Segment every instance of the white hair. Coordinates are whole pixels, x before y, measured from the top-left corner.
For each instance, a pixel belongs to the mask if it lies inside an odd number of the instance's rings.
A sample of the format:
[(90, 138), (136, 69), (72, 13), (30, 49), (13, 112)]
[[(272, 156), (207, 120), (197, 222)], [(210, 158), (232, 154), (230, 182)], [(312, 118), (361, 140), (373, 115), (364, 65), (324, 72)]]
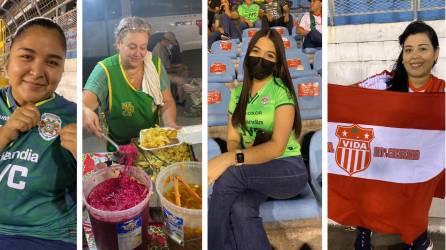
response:
[(117, 41), (121, 41), (128, 32), (147, 32), (147, 34), (150, 34), (151, 29), (151, 25), (141, 17), (126, 17), (122, 19), (118, 25), (115, 30), (115, 38)]

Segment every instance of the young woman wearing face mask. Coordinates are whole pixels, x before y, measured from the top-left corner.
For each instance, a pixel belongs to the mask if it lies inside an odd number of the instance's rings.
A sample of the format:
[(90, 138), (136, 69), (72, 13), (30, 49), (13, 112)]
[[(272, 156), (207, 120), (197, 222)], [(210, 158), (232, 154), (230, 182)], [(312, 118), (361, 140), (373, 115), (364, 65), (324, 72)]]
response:
[[(431, 73), (432, 69), (436, 63), (439, 55), (439, 44), (436, 32), (428, 25), (421, 21), (416, 21), (409, 24), (404, 31), (399, 37), (399, 43), (402, 49), (393, 69), (392, 72), (385, 71), (354, 85), (364, 88), (404, 92), (445, 92), (445, 81), (436, 77)], [(358, 234), (355, 243), (355, 250), (368, 250), (372, 249), (371, 240), (371, 230), (363, 227), (357, 227)], [(405, 245), (405, 249), (412, 250), (426, 250), (433, 249), (433, 242), (428, 238), (427, 229), (423, 232), (420, 232), (420, 236), (415, 241), (410, 244)], [(444, 187), (444, 177), (443, 182), (438, 184)]]
[[(233, 90), (230, 103), (227, 130), (227, 138), (228, 152), (209, 160), (209, 166), (208, 177), (209, 183), (214, 183), (209, 205), (208, 226), (209, 233), (208, 244), (208, 249), (271, 249), (259, 212), (259, 205), (269, 197), (280, 199), (291, 198), (303, 190), (307, 182), (307, 172), (300, 151), (300, 146), (297, 140), (301, 131), (301, 121), (297, 100), (287, 66), (283, 43), (280, 35), (274, 30), (264, 29), (257, 32), (249, 44), (244, 64), (244, 71), (246, 75), (243, 84)], [(256, 136), (261, 131), (273, 133), (269, 140), (258, 145), (253, 146)]]

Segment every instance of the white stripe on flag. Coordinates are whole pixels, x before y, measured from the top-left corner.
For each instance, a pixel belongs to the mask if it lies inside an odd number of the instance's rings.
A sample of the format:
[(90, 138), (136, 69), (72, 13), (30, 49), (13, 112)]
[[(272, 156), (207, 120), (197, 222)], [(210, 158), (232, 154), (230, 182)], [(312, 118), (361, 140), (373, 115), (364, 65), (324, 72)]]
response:
[(364, 149), (362, 152), (361, 168), (362, 169), (366, 168), (365, 167), (366, 156), (366, 152)]
[(351, 149), (349, 149), (347, 150), (349, 154), (348, 155), (348, 160), (347, 164), (348, 170), (350, 173), (352, 169), (351, 161), (353, 150)]
[[(433, 130), (407, 129), (365, 125), (357, 124), (364, 128), (373, 128), (375, 137), (370, 145), (371, 151), (371, 159), (370, 164), (366, 170), (353, 174), (352, 177), (379, 180), (398, 183), (413, 183), (424, 182), (431, 179), (439, 174), (445, 168), (445, 131)], [(328, 173), (348, 176), (349, 174), (337, 165), (335, 158), (335, 154), (339, 139), (335, 134), (337, 125), (346, 126), (350, 126), (351, 124), (328, 122), (328, 142), (333, 144), (334, 153), (328, 153)], [(375, 147), (416, 150), (420, 150), (420, 160), (413, 160), (399, 159), (373, 156)], [(364, 168), (366, 163), (365, 152), (363, 150), (362, 155), (361, 167)], [(345, 152), (352, 151), (343, 147), (341, 156), (345, 156)], [(351, 154), (349, 154), (347, 169), (350, 168)], [(343, 161), (346, 157), (341, 157), (341, 166), (343, 166)]]
[(354, 167), (355, 165), (354, 171), (358, 171), (359, 170), (358, 167), (359, 163), (358, 165), (358, 157), (360, 150), (355, 150), (355, 154)]

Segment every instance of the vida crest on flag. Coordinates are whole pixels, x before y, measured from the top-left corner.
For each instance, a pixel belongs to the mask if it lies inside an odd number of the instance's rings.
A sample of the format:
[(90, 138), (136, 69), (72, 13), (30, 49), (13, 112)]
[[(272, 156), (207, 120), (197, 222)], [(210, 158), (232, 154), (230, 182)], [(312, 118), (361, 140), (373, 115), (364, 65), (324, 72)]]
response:
[(358, 125), (354, 124), (350, 126), (337, 126), (335, 134), (339, 139), (336, 149), (335, 155), (335, 159), (338, 166), (349, 174), (350, 176), (356, 173), (366, 170), (370, 164), (371, 160), (371, 148), (370, 144), (374, 137), (374, 133), (372, 128), (363, 128)]

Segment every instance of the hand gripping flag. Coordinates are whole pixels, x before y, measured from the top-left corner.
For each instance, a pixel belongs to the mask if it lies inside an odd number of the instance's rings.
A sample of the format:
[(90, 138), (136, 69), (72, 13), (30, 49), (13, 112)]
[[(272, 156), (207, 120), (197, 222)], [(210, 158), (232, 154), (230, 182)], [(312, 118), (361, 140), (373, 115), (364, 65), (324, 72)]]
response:
[(444, 198), (445, 184), (445, 93), (407, 93), (340, 86), (329, 84), (328, 92), (328, 217), (340, 224), (365, 227), (378, 232), (399, 234), (404, 242), (411, 243), (427, 229), (429, 209), (434, 196)]

